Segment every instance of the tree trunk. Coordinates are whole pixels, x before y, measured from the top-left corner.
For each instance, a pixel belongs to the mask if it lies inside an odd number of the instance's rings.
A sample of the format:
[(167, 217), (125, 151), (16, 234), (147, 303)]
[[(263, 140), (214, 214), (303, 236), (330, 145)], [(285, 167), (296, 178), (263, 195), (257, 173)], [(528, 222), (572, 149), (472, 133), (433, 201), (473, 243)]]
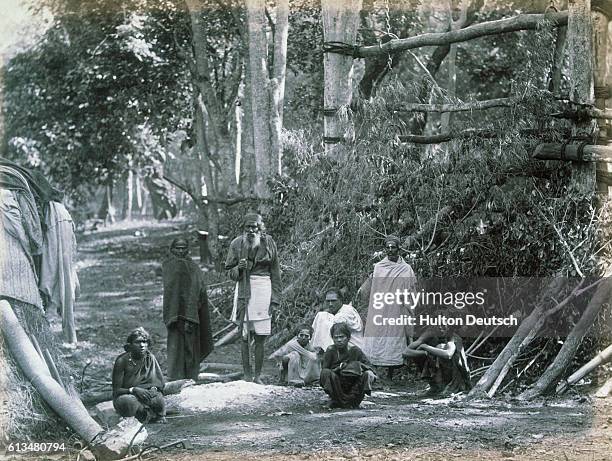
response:
[[(607, 84), (608, 68), (608, 30), (609, 18), (606, 12), (600, 9), (594, 9), (592, 14), (593, 26), (594, 85), (595, 93), (595, 108), (605, 111), (608, 92)], [(607, 128), (606, 121), (602, 119), (598, 119), (598, 138), (605, 143), (607, 139)], [(601, 181), (597, 181), (597, 189), (598, 193), (605, 197), (609, 196), (609, 187), (607, 182)], [(604, 163), (599, 163), (596, 167), (598, 171), (602, 171), (609, 174), (612, 173), (612, 165)]]
[(591, 327), (605, 302), (608, 302), (612, 293), (612, 282), (606, 277), (600, 285), (588, 304), (578, 323), (574, 327), (566, 339), (561, 349), (552, 363), (541, 376), (536, 383), (520, 395), (521, 399), (528, 400), (546, 393), (558, 381), (565, 370), (570, 364), (585, 335)]
[[(567, 48), (569, 52), (569, 73), (570, 87), (569, 98), (573, 103), (588, 105), (593, 104), (593, 72), (592, 37), (591, 4), (590, 0), (573, 0), (568, 3)], [(573, 170), (573, 180), (578, 192), (587, 195), (592, 193), (595, 189), (595, 164), (581, 164), (575, 163)], [(572, 135), (576, 137), (591, 137), (593, 132), (593, 122), (589, 121), (576, 121), (572, 128)]]
[(254, 141), (253, 137), (254, 133), (252, 112), (251, 83), (249, 66), (246, 66), (245, 74), (245, 78), (241, 109), (242, 117), (242, 125), (240, 176), (241, 185), (240, 189), (243, 194), (255, 194), (255, 189), (257, 182), (257, 176), (254, 148)]
[[(327, 154), (331, 156), (343, 155), (344, 150), (340, 143), (353, 140), (354, 134), (354, 128), (348, 112), (352, 98), (353, 57), (336, 53), (324, 53), (324, 141)], [(357, 30), (359, 26), (359, 13), (361, 9), (362, 0), (322, 0), (323, 33), (325, 42), (340, 42), (352, 45), (356, 43)]]
[(289, 5), (287, 0), (277, 0), (276, 11), (276, 23), (274, 27), (273, 58), (273, 69), (269, 68), (269, 56), (267, 32), (268, 21), (265, 16), (265, 0), (246, 0), (249, 60), (248, 62), (251, 91), (250, 95), (256, 177), (255, 192), (258, 197), (266, 198), (269, 194), (266, 182), (272, 175), (281, 173), (281, 149), (280, 142), (284, 96), (288, 25), (288, 17)]
[(105, 224), (111, 224), (115, 222), (115, 209), (113, 205), (113, 182), (110, 178), (106, 184), (102, 202), (98, 214), (98, 218), (104, 220)]
[[(213, 179), (211, 166), (207, 158), (207, 145), (204, 130), (204, 114), (198, 97), (195, 110), (195, 121), (196, 143), (195, 147), (199, 160), (199, 164), (202, 169), (202, 175), (204, 179), (207, 196), (215, 196), (215, 185)], [(208, 232), (210, 252), (211, 258), (217, 267), (219, 262), (217, 249), (218, 243), (218, 219), (217, 204), (209, 202), (205, 203), (200, 199), (197, 205), (199, 210), (198, 225), (198, 230)], [(196, 192), (200, 194), (201, 190)]]
[(258, 197), (263, 198), (268, 196), (266, 182), (271, 173), (271, 162), (270, 155), (272, 147), (272, 142), (269, 131), (271, 112), (269, 93), (270, 87), (268, 68), (268, 43), (266, 34), (267, 22), (265, 15), (265, 0), (247, 0), (247, 21), (249, 40), (249, 63), (251, 83), (251, 102), (256, 178), (255, 191)]
[(131, 169), (127, 171), (125, 194), (122, 213), (122, 218), (125, 220), (132, 220), (133, 195), (133, 172)]
[(283, 111), (285, 91), (287, 48), (289, 17), (289, 0), (276, 0), (276, 23), (274, 33), (274, 56), (272, 73), (273, 77), (272, 81), (271, 102), (271, 119), (272, 147), (270, 163), (271, 163), (271, 172), (280, 175), (282, 172), (282, 141), (281, 137), (283, 122)]
[[(199, 0), (185, 0), (189, 11), (192, 34), (193, 53), (195, 65), (192, 71), (192, 79), (196, 92), (196, 108), (201, 111), (200, 123), (202, 132), (206, 140), (206, 148), (200, 147), (201, 161), (200, 169), (203, 171), (213, 165), (210, 177), (206, 181), (208, 195), (216, 197), (218, 194), (223, 196), (235, 193), (237, 189), (237, 183), (235, 178), (236, 160), (234, 144), (229, 127), (233, 117), (233, 111), (227, 108), (225, 103), (234, 105), (234, 101), (222, 101), (219, 97), (211, 82), (211, 71), (209, 63), (209, 50), (207, 46), (206, 23), (203, 13), (207, 12)], [(240, 84), (241, 74), (235, 77), (235, 86)]]
[(143, 193), (141, 181), (140, 174), (137, 172), (134, 178), (135, 180), (134, 188), (135, 190), (136, 205), (139, 213), (142, 214), (143, 206)]
[(557, 29), (557, 35), (555, 44), (555, 48), (553, 56), (553, 64), (551, 69), (549, 87), (549, 91), (556, 96), (560, 96), (561, 92), (563, 71), (565, 59), (565, 54), (567, 38), (567, 27), (565, 26)]
[[(456, 83), (457, 71), (456, 66), (457, 44), (451, 44), (451, 45), (448, 57), (448, 73), (447, 96), (453, 100), (456, 96)], [(467, 16), (469, 5), (469, 1), (465, 0), (461, 0), (461, 9), (459, 19), (455, 20), (453, 18), (453, 1), (449, 0), (449, 14), (450, 30), (455, 31), (464, 28), (467, 22)], [(450, 130), (451, 125), (452, 113), (443, 113), (441, 119), (441, 124), (442, 132), (446, 132)]]

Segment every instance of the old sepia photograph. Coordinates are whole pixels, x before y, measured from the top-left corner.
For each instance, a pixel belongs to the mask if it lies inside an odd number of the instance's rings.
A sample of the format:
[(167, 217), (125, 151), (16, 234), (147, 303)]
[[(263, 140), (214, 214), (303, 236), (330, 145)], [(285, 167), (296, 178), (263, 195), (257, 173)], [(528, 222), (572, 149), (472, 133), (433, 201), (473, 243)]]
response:
[(612, 0), (0, 0), (0, 460), (101, 461), (302, 461), (451, 461), (603, 461), (612, 459)]

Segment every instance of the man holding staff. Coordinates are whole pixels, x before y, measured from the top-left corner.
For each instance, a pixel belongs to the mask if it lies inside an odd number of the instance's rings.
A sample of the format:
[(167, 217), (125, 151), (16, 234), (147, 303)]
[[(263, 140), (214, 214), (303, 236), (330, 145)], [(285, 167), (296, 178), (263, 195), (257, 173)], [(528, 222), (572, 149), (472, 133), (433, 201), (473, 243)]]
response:
[[(242, 343), (241, 354), (245, 380), (252, 380), (256, 383), (262, 384), (260, 376), (264, 358), (264, 343), (266, 338), (271, 332), (271, 312), (279, 307), (280, 299), (280, 272), (276, 245), (273, 239), (262, 231), (263, 223), (261, 216), (254, 213), (248, 213), (244, 220), (244, 233), (233, 240), (230, 244), (225, 266), (232, 280), (237, 281), (236, 286), (232, 316), (232, 321), (240, 327), (242, 335)], [(252, 337), (254, 341), (255, 371), (253, 376), (250, 364), (250, 349)]]

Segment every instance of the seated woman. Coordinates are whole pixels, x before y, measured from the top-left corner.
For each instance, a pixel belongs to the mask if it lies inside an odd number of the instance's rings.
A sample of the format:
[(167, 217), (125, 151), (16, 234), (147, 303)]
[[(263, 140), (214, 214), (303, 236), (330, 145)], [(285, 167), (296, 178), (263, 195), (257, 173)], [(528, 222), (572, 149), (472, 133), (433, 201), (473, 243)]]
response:
[(161, 369), (155, 357), (149, 352), (150, 334), (140, 326), (129, 333), (127, 343), (124, 347), (126, 352), (120, 355), (115, 362), (112, 375), (113, 397), (113, 405), (115, 409), (121, 416), (128, 417), (134, 416), (142, 423), (165, 421), (165, 404), (162, 392), (164, 381)]
[(358, 408), (365, 395), (371, 393), (371, 386), (377, 376), (371, 371), (368, 359), (358, 346), (348, 346), (351, 335), (351, 330), (346, 323), (336, 323), (331, 327), (330, 331), (334, 344), (328, 347), (323, 356), (320, 384), (332, 400), (329, 408)]
[(322, 349), (315, 350), (310, 344), (310, 340), (312, 336), (313, 330), (309, 325), (299, 325), (296, 331), (296, 336), (272, 354), (268, 359), (277, 361), (281, 372), (281, 383), (288, 382), (289, 385), (300, 387), (318, 381), (321, 369), (319, 354), (323, 353)]
[(427, 331), (418, 339), (408, 346), (408, 351), (404, 353), (405, 357), (424, 357), (425, 360), (421, 374), (422, 378), (428, 381), (430, 386), (428, 394), (432, 395), (441, 394), (448, 394), (471, 390), (470, 372), (462, 340), (457, 332), (448, 327), (444, 332), (446, 339), (435, 336), (433, 332)]

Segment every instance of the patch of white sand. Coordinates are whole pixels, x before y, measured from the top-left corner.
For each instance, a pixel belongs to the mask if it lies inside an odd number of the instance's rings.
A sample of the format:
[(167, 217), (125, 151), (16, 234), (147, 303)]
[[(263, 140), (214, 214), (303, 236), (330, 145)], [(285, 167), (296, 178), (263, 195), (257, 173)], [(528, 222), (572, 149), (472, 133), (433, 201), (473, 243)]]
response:
[(226, 383), (213, 383), (188, 387), (179, 394), (171, 397), (172, 403), (183, 409), (193, 411), (213, 411), (235, 409), (247, 410), (257, 408), (272, 402), (276, 403), (280, 400), (297, 398), (296, 394), (308, 391), (301, 391), (293, 388), (268, 385), (262, 385), (240, 380)]

